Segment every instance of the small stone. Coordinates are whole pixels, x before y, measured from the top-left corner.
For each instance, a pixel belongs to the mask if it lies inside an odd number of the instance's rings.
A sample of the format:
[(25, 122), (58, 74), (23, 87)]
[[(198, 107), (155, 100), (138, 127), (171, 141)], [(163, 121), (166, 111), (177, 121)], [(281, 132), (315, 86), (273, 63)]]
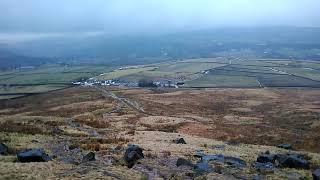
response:
[(266, 177), (261, 175), (256, 175), (251, 179), (254, 180), (266, 180)]
[(253, 167), (259, 172), (263, 174), (275, 173), (274, 172), (275, 168), (273, 164), (273, 163), (270, 162), (264, 163), (257, 162), (253, 164)]
[(270, 151), (268, 149), (265, 153), (265, 154), (270, 155)]
[(239, 158), (233, 157), (229, 157), (227, 156), (223, 159), (225, 159), (225, 163), (232, 166), (239, 168), (247, 167), (246, 166), (246, 162), (243, 160)]
[(210, 148), (220, 150), (224, 150), (226, 146), (224, 145), (214, 145)]
[(315, 169), (317, 170), (313, 171), (312, 176), (313, 176), (313, 180), (320, 180), (320, 169)]
[(83, 157), (82, 162), (96, 161), (94, 160), (96, 160), (95, 157), (95, 153), (94, 152), (90, 152), (84, 156)]
[(198, 158), (202, 158), (202, 157), (206, 156), (206, 155), (203, 150), (197, 150), (194, 156), (194, 157)]
[(286, 175), (287, 179), (292, 180), (303, 180), (307, 179), (307, 178), (300, 174), (301, 173), (295, 172), (287, 172)]
[(225, 163), (225, 157), (221, 154), (217, 154), (219, 155), (208, 155), (204, 156), (201, 158), (202, 162), (206, 162), (209, 163), (211, 161), (223, 163)]
[(7, 155), (8, 153), (8, 149), (9, 149), (5, 144), (1, 143), (0, 144), (0, 155)]
[(276, 147), (281, 148), (289, 150), (292, 150), (292, 145), (290, 144), (281, 144)]
[(176, 165), (177, 167), (182, 166), (188, 166), (193, 167), (194, 166), (192, 162), (186, 159), (182, 158), (178, 158), (177, 163), (176, 161)]
[(175, 143), (178, 144), (187, 144), (185, 140), (183, 138), (179, 138), (175, 140)]

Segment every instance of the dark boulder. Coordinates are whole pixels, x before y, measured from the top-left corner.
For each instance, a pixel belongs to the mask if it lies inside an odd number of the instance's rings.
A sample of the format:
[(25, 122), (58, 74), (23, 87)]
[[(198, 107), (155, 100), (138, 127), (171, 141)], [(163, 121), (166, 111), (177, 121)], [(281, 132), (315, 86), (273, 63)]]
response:
[(237, 168), (241, 168), (246, 167), (246, 162), (243, 160), (239, 158), (234, 157), (230, 157), (226, 156), (224, 159), (226, 164), (230, 165)]
[(239, 168), (246, 167), (246, 162), (244, 160), (234, 157), (225, 156), (221, 154), (216, 154), (210, 155), (212, 154), (206, 155), (201, 152), (199, 155), (198, 151), (195, 156), (197, 157), (201, 157), (201, 162), (207, 163), (212, 162), (223, 164), (227, 164), (234, 167)]
[(45, 152), (43, 149), (29, 149), (31, 150), (26, 150), (17, 154), (17, 157), (19, 162), (46, 162), (51, 160), (51, 158)]
[(292, 150), (292, 145), (290, 144), (281, 144), (276, 147), (289, 150)]
[(2, 143), (0, 143), (0, 155), (7, 155), (8, 153), (9, 148), (4, 144)]
[(313, 180), (320, 180), (320, 169), (315, 170), (312, 174), (313, 178)]
[(176, 161), (176, 165), (177, 167), (181, 166), (185, 166), (194, 167), (193, 163), (190, 161), (186, 159), (182, 158), (178, 158), (177, 163)]
[(277, 154), (275, 157), (277, 162), (279, 166), (289, 168), (306, 169), (310, 169), (310, 163), (306, 160), (303, 157), (303, 156), (296, 154)]
[(263, 174), (275, 173), (274, 172), (275, 168), (273, 163), (269, 162), (263, 163), (257, 162), (252, 165), (258, 172), (259, 172)]
[(96, 161), (94, 160), (96, 160), (95, 157), (95, 153), (91, 152), (90, 152), (84, 156), (83, 157), (82, 162)]
[(176, 144), (188, 144), (186, 142), (183, 138), (179, 138), (174, 141)]
[(262, 163), (269, 163), (267, 162), (274, 163), (275, 161), (275, 155), (271, 154), (262, 154), (258, 156), (257, 161), (257, 162)]
[(125, 153), (124, 158), (127, 163), (127, 165), (130, 169), (131, 168), (134, 166), (135, 162), (139, 160), (140, 159), (144, 158), (143, 149), (136, 145), (129, 145)]

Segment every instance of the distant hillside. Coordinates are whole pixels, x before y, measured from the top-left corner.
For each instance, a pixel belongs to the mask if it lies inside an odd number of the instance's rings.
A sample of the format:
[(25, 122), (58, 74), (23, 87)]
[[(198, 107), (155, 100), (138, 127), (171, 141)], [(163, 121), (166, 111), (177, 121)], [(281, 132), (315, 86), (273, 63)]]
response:
[(18, 55), (9, 51), (5, 49), (0, 48), (0, 68), (3, 69), (10, 69), (22, 67), (27, 66), (36, 66), (50, 61), (49, 60), (48, 58), (37, 58)]
[(146, 60), (155, 62), (167, 59), (227, 56), (236, 56), (270, 58), (303, 59), (316, 60), (320, 60), (320, 28), (289, 28), (291, 27), (265, 28), (260, 28), (230, 28), (168, 34), (164, 34), (156, 36), (147, 35), (141, 36), (131, 36), (111, 37), (108, 35), (100, 35), (91, 37), (75, 38), (51, 38), (18, 44), (12, 47), (16, 52), (29, 56), (54, 57), (63, 58), (68, 61), (73, 60), (86, 60), (92, 62), (118, 63), (123, 64), (142, 63)]

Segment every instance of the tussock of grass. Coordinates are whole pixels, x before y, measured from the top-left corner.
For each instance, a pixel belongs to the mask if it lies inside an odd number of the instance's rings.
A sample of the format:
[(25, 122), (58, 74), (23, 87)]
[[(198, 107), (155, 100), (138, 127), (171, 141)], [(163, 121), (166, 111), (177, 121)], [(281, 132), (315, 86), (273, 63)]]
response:
[(31, 134), (31, 135), (38, 134), (47, 134), (52, 133), (44, 128), (46, 127), (36, 127), (38, 126), (27, 124), (21, 123), (3, 122), (5, 123), (0, 123), (0, 128), (2, 132), (9, 132), (14, 133), (14, 132), (18, 133)]
[(87, 125), (94, 128), (106, 128), (110, 127), (110, 123), (99, 117), (98, 117), (92, 113), (83, 113), (85, 114), (81, 114), (74, 117), (74, 120), (79, 123)]
[(180, 124), (159, 125), (146, 125), (148, 124), (143, 125), (147, 128), (144, 130), (149, 131), (159, 131), (164, 132), (177, 133), (179, 128), (182, 126), (183, 126), (184, 123), (178, 123)]

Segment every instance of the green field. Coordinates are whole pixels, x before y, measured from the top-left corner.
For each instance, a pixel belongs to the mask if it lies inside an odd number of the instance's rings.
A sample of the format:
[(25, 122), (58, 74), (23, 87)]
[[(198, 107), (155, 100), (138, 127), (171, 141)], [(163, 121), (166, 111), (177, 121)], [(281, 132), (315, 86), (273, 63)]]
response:
[(111, 72), (103, 74), (104, 75), (100, 75), (96, 77), (95, 78), (95, 79), (100, 80), (106, 80), (117, 79), (121, 77), (137, 73), (145, 71), (149, 71), (155, 69), (155, 67), (132, 67), (132, 68), (121, 70), (115, 70)]
[(115, 68), (101, 65), (81, 65), (71, 66), (52, 64), (48, 64), (31, 69), (27, 70), (22, 70), (0, 71), (0, 84), (3, 86), (0, 86), (0, 99), (5, 99), (17, 97), (22, 95), (9, 95), (12, 94), (18, 94), (41, 93), (61, 89), (70, 86), (72, 82), (77, 80), (81, 78), (90, 78), (98, 75), (102, 73), (109, 72)]
[(240, 76), (220, 75), (207, 75), (191, 81), (186, 82), (185, 87), (259, 87), (259, 85), (256, 79), (257, 78), (245, 76)]
[(174, 82), (185, 82), (184, 87), (320, 87), (320, 62), (314, 61), (310, 61), (279, 59), (255, 59), (249, 60), (238, 58), (203, 58), (199, 59), (187, 59), (168, 62), (148, 64), (135, 66), (114, 67), (103, 65), (65, 65), (51, 64), (45, 65), (29, 70), (22, 70), (0, 71), (0, 94), (3, 94), (2, 98), (6, 98), (12, 94), (29, 93), (40, 93), (59, 89), (67, 87), (74, 81), (83, 78), (87, 79), (92, 77), (97, 80), (120, 80), (120, 82), (138, 82), (139, 80), (147, 78), (156, 81), (160, 79), (165, 80), (170, 80)]
[(69, 86), (65, 85), (37, 85), (35, 86), (14, 86), (8, 87), (4, 86), (0, 87), (0, 94), (6, 94), (23, 93), (40, 93), (54, 90), (61, 89)]
[(67, 84), (80, 78), (85, 77), (89, 78), (111, 70), (111, 68), (106, 66), (92, 65), (74, 66), (52, 65), (44, 65), (31, 70), (20, 71), (16, 71), (12, 73), (5, 75), (0, 76), (0, 84), (54, 84), (56, 83)]
[(102, 76), (95, 77), (98, 80), (104, 80), (115, 79), (128, 82), (136, 82), (144, 78), (156, 79), (163, 78), (168, 79), (183, 80), (187, 80), (195, 74), (200, 73), (203, 71), (208, 70), (214, 68), (225, 66), (226, 64), (219, 62), (218, 63), (212, 62), (200, 62), (200, 63), (195, 60), (178, 61), (166, 63), (150, 64), (150, 65), (130, 67), (126, 69), (111, 71), (113, 72), (106, 73)]

